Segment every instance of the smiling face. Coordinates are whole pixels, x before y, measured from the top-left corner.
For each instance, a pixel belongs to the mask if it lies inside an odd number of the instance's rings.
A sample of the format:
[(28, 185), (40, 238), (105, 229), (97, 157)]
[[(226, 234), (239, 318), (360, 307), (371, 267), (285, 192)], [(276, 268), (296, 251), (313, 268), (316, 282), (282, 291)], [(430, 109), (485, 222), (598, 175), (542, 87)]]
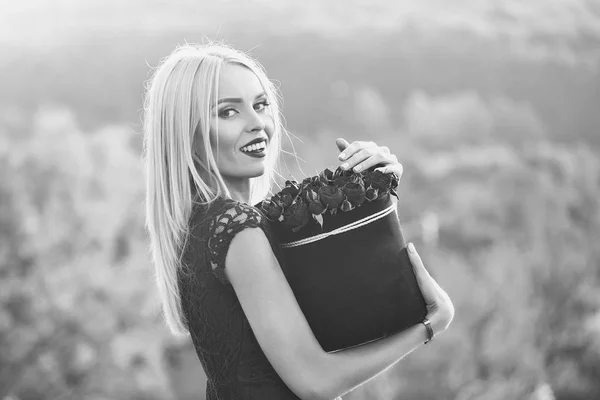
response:
[[(238, 181), (260, 176), (265, 173), (265, 162), (266, 150), (270, 143), (274, 133), (274, 124), (268, 99), (259, 80), (253, 72), (244, 66), (233, 64), (225, 64), (221, 69), (218, 94), (218, 103), (211, 109), (210, 134), (212, 150), (217, 160), (217, 166), (221, 174), (226, 181)], [(258, 143), (248, 146), (252, 141)]]

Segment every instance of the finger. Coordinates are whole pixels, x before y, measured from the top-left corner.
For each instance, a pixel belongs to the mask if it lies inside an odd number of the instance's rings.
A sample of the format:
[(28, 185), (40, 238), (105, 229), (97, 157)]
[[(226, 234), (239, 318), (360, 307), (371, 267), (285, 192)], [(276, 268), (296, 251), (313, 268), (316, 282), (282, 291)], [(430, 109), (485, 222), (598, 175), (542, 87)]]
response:
[(429, 274), (424, 265), (422, 260), (417, 252), (415, 247), (413, 243), (412, 242), (408, 244), (407, 249), (410, 261), (413, 266), (420, 274), (425, 274), (423, 275), (429, 276)]
[(387, 165), (383, 167), (380, 167), (375, 169), (376, 171), (380, 171), (385, 174), (388, 173), (395, 173), (398, 177), (399, 180), (402, 176), (403, 172), (403, 165), (397, 162), (396, 163)]
[[(392, 154), (383, 153), (379, 147), (375, 152), (372, 152), (372, 156), (366, 159), (362, 162), (354, 166), (355, 171), (365, 170), (372, 167), (381, 164), (385, 166), (380, 168), (386, 168), (390, 172), (401, 173), (402, 166), (399, 164), (396, 156)], [(401, 168), (397, 168), (398, 165)]]
[(343, 152), (350, 144), (348, 141), (343, 138), (337, 138), (336, 140), (336, 144), (340, 152)]
[(337, 157), (341, 160), (346, 160), (352, 156), (359, 151), (366, 148), (376, 147), (376, 144), (372, 142), (354, 141), (344, 149), (344, 151)]
[(358, 172), (360, 168), (356, 169), (355, 167), (359, 164), (363, 163), (367, 160), (371, 160), (371, 164), (373, 165), (377, 164), (377, 160), (381, 160), (381, 154), (373, 151), (372, 149), (365, 148), (355, 153), (342, 164), (341, 167), (344, 170), (348, 170), (354, 168)]
[(413, 267), (417, 281), (424, 297), (426, 301), (431, 300), (434, 295), (435, 287), (433, 283), (433, 279), (428, 272), (425, 267), (413, 244), (409, 243), (407, 247), (409, 258)]
[(430, 292), (436, 294), (436, 297), (447, 295), (435, 279), (431, 276), (429, 272), (425, 267), (422, 261), (413, 244), (409, 243), (407, 247), (409, 258), (414, 270), (417, 277), (417, 281), (421, 280), (423, 281), (418, 283), (428, 287)]

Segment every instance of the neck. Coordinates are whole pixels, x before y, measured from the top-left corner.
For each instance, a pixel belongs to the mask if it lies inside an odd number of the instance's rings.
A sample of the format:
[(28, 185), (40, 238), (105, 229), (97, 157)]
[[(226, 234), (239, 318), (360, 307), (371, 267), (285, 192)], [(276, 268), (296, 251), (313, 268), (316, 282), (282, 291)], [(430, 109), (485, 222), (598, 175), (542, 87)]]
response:
[[(223, 176), (223, 179), (226, 185), (229, 190), (231, 195), (234, 200), (250, 204), (250, 178), (234, 178), (227, 176)], [(198, 167), (197, 169), (202, 179), (206, 182), (211, 182), (207, 173), (203, 168)], [(217, 183), (213, 181), (214, 185)]]
[(231, 194), (233, 199), (245, 203), (250, 204), (250, 178), (237, 179), (223, 176), (223, 178)]

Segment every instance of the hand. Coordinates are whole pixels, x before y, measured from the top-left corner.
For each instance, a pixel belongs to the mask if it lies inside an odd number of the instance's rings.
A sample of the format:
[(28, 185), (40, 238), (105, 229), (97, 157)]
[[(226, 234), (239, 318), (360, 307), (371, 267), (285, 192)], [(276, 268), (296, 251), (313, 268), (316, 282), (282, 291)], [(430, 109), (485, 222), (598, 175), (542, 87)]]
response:
[(402, 176), (403, 168), (395, 155), (391, 154), (389, 148), (384, 146), (379, 146), (373, 142), (354, 141), (351, 145), (344, 138), (337, 138), (336, 143), (341, 153), (338, 158), (344, 162), (341, 166), (345, 171), (352, 168), (357, 172), (363, 171), (371, 167), (382, 163), (384, 167), (376, 168), (384, 173), (388, 173), (392, 172), (398, 175), (398, 179)]
[(427, 317), (430, 321), (435, 335), (447, 329), (454, 317), (454, 307), (452, 302), (448, 295), (429, 274), (424, 265), (413, 244), (409, 242), (408, 249), (408, 254), (416, 276), (419, 286), (424, 298), (428, 312)]

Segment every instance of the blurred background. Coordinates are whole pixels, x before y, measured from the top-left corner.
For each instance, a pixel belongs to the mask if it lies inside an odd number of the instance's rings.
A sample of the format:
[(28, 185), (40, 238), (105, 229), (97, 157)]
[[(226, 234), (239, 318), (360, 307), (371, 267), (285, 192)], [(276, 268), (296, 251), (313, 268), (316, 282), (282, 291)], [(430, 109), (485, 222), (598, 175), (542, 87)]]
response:
[(181, 43), (220, 39), (256, 57), (281, 87), (288, 130), (295, 135), (285, 148), (300, 158), (286, 157), (282, 176), (299, 178), (338, 164), (334, 139), (371, 140), (391, 148), (406, 168), (400, 187), (399, 213), (407, 238), (415, 242), (425, 263), (456, 304), (456, 316), (451, 329), (343, 399), (564, 400), (600, 400), (600, 0), (421, 0), (417, 1), (335, 0), (160, 1), (156, 0), (0, 0), (0, 400), (74, 399), (204, 399), (205, 376), (188, 338), (171, 336), (161, 320), (144, 226), (144, 179), (141, 164), (141, 109), (145, 82), (160, 59)]

